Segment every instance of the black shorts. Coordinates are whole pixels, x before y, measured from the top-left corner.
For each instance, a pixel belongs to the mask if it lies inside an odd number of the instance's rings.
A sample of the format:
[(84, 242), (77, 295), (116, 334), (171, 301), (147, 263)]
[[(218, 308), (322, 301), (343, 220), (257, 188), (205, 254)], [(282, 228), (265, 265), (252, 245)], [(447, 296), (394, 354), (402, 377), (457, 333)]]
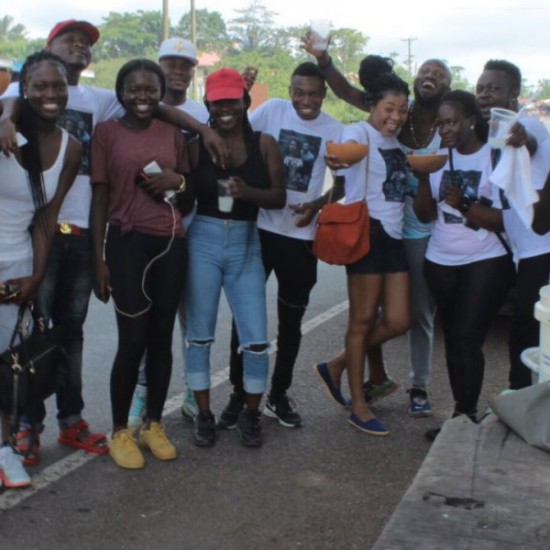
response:
[(370, 223), (370, 241), (371, 245), (369, 253), (366, 256), (354, 263), (346, 266), (346, 271), (348, 275), (361, 274), (359, 275), (372, 274), (398, 273), (409, 271), (404, 246), (402, 240), (393, 238), (387, 234), (379, 220), (371, 218)]

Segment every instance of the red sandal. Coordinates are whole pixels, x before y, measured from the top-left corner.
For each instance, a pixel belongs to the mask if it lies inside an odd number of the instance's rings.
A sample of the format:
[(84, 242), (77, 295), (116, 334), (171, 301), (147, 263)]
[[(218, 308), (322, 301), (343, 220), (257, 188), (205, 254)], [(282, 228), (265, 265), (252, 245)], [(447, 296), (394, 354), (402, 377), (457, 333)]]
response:
[[(23, 457), (23, 464), (30, 467), (38, 465), (40, 461), (40, 439), (38, 433), (32, 434), (30, 429), (23, 429), (18, 432), (16, 436), (16, 446), (17, 450)], [(32, 440), (32, 446), (30, 445)]]
[(80, 420), (71, 426), (62, 429), (58, 437), (58, 442), (62, 444), (94, 454), (102, 455), (108, 453), (109, 451), (105, 434), (95, 433), (90, 433), (89, 428), (89, 424), (84, 420)]

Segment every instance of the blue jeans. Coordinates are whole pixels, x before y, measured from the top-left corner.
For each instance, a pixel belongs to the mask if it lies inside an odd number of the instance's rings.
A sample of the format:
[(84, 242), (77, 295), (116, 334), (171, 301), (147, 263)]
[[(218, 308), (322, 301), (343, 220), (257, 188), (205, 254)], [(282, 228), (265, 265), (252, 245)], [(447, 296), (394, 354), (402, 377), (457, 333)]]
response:
[[(91, 241), (89, 230), (80, 235), (66, 235), (59, 233), (55, 234), (49, 256), (46, 274), (40, 286), (37, 302), (39, 311), (47, 320), (51, 320), (55, 326), (62, 327), (62, 344), (68, 356), (69, 372), (68, 384), (57, 392), (58, 423), (61, 428), (71, 426), (82, 418), (81, 414), (84, 407), (82, 395), (82, 370), (83, 326), (86, 318), (92, 286)], [(38, 416), (35, 420), (40, 424), (44, 420), (46, 413), (43, 403), (38, 409)]]
[(239, 349), (243, 354), (244, 380), (245, 391), (252, 394), (259, 394), (265, 392), (268, 372), (268, 353), (265, 278), (257, 227), (254, 222), (224, 220), (203, 216), (196, 216), (188, 231), (188, 243), (189, 259), (186, 297), (187, 307), (187, 382), (194, 392), (210, 388), (210, 349), (214, 339), (220, 296), (223, 288), (234, 318), (241, 345)]
[(403, 239), (409, 270), (413, 318), (411, 327), (409, 331), (409, 343), (411, 371), (409, 375), (413, 387), (427, 390), (431, 372), (431, 360), (433, 341), (434, 318), (436, 309), (434, 300), (426, 282), (423, 270), (425, 255), (429, 241), (429, 237), (415, 239)]

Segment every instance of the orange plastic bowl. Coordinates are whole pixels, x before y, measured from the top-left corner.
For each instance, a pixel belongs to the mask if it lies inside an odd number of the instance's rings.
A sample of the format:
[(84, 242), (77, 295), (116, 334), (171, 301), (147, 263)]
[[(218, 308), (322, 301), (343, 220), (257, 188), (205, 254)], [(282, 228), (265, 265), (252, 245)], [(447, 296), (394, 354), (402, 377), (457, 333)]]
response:
[(433, 154), (421, 155), (413, 153), (407, 156), (407, 161), (413, 170), (420, 173), (432, 173), (441, 169), (446, 163), (448, 158), (448, 154)]
[(331, 141), (327, 141), (326, 148), (327, 154), (335, 157), (337, 162), (350, 165), (354, 164), (362, 160), (369, 152), (369, 146), (365, 144), (361, 144), (352, 142), (336, 143)]

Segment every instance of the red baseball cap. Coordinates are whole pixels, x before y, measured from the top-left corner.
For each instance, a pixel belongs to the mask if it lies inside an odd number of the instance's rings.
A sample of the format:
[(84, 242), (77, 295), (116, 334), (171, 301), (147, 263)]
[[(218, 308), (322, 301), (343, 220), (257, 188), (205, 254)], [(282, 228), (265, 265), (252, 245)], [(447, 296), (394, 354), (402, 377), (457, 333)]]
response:
[(68, 20), (57, 23), (50, 32), (47, 39), (47, 44), (50, 44), (53, 39), (71, 29), (76, 29), (81, 31), (88, 36), (91, 45), (95, 44), (99, 38), (100, 34), (99, 30), (92, 24), (86, 21), (81, 21), (73, 19)]
[(245, 80), (239, 72), (235, 69), (223, 68), (209, 75), (206, 80), (205, 87), (205, 95), (207, 101), (216, 101), (226, 99), (242, 99), (247, 88)]

